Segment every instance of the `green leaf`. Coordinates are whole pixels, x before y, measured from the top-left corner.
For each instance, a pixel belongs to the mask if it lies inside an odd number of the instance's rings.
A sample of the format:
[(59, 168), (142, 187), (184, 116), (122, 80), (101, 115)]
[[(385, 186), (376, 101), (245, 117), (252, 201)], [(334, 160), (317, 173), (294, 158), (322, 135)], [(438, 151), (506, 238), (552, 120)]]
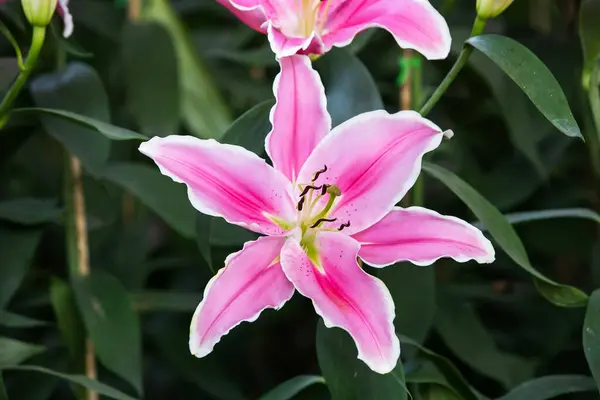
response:
[(425, 358), (435, 365), (435, 366), (442, 374), (447, 385), (461, 398), (465, 400), (478, 400), (477, 396), (474, 393), (465, 379), (455, 365), (448, 359), (424, 347), (414, 340), (404, 335), (398, 335), (400, 341), (402, 345), (410, 345), (419, 349)]
[(477, 371), (495, 379), (500, 382), (506, 387), (511, 387), (515, 384), (532, 375), (534, 364), (523, 359), (501, 352), (497, 347), (491, 335), (481, 322), (473, 309), (468, 304), (460, 303), (453, 299), (444, 296), (439, 303), (440, 310), (436, 315), (436, 328), (444, 342), (458, 358)]
[(211, 231), (211, 222), (213, 217), (198, 212), (196, 215), (196, 241), (199, 250), (205, 261), (206, 261), (209, 268), (214, 274), (215, 272), (212, 261), (212, 255), (210, 239)]
[(67, 347), (72, 365), (83, 368), (81, 356), (85, 351), (85, 330), (76, 306), (73, 290), (71, 288), (68, 283), (58, 278), (53, 277), (50, 282), (50, 298), (52, 306), (61, 336)]
[(267, 100), (253, 107), (237, 119), (226, 132), (222, 139), (222, 142), (241, 146), (259, 155), (265, 154), (265, 139), (271, 128), (271, 123), (269, 119), (270, 111), (274, 104), (274, 100)]
[(171, 37), (166, 29), (161, 25), (151, 22), (127, 23), (123, 29), (122, 46), (122, 54), (125, 80), (127, 84), (127, 95), (129, 108), (141, 129), (145, 134), (162, 136), (175, 133), (178, 127), (180, 114), (179, 105), (180, 100), (177, 57)]
[(174, 44), (178, 60), (180, 93), (180, 101), (182, 117), (188, 129), (197, 136), (205, 138), (220, 138), (224, 134), (231, 122), (231, 117), (227, 108), (211, 77), (199, 56), (196, 52), (184, 26), (175, 13), (168, 0), (150, 0), (145, 5), (142, 16), (143, 20), (159, 23), (168, 31)]
[(566, 135), (574, 137), (583, 137), (570, 109), (566, 97), (555, 78), (545, 65), (528, 49), (511, 38), (499, 35), (482, 35), (468, 39), (467, 43), (479, 50), (493, 61), (520, 87), (544, 116), (557, 128)]
[(34, 107), (30, 108), (21, 108), (11, 111), (14, 113), (39, 113), (59, 118), (95, 131), (103, 135), (110, 140), (147, 140), (148, 137), (125, 128), (118, 127), (102, 121), (72, 112), (68, 111), (49, 108), (39, 108)]
[(290, 400), (304, 389), (310, 386), (318, 383), (325, 384), (325, 380), (321, 376), (309, 375), (304, 375), (300, 376), (297, 376), (282, 383), (267, 393), (261, 396), (258, 400)]
[(401, 361), (397, 365), (391, 373), (383, 375), (373, 371), (362, 361), (357, 358), (357, 351), (355, 343), (346, 332), (338, 328), (327, 328), (321, 319), (317, 328), (317, 355), (322, 372), (333, 400), (357, 400), (388, 399), (407, 400), (408, 394), (404, 379), (404, 374)]
[(128, 382), (140, 393), (142, 392), (142, 383), (141, 336), (138, 316), (133, 310), (129, 295), (118, 280), (103, 271), (95, 271), (91, 275), (73, 278), (73, 287), (77, 304), (81, 313), (88, 335), (92, 340), (97, 355), (103, 365)]
[(0, 326), (11, 328), (30, 328), (44, 326), (49, 324), (48, 322), (35, 319), (25, 316), (17, 314), (12, 313), (5, 310), (0, 310)]
[(528, 381), (511, 390), (508, 394), (498, 398), (497, 400), (545, 400), (554, 398), (558, 396), (577, 392), (592, 391), (596, 388), (594, 382), (590, 377), (578, 375), (550, 375)]
[(579, 34), (582, 46), (584, 63), (583, 78), (583, 86), (588, 89), (590, 82), (590, 76), (594, 68), (596, 61), (600, 56), (600, 1), (596, 0), (583, 0), (580, 5), (579, 24)]
[(386, 268), (377, 270), (377, 275), (387, 286), (396, 305), (396, 316), (394, 323), (396, 330), (422, 343), (430, 329), (433, 323), (436, 310), (435, 277), (435, 268), (425, 268), (416, 266), (409, 263), (398, 263)]
[(33, 225), (51, 222), (56, 222), (60, 217), (62, 213), (62, 209), (57, 206), (57, 201), (53, 199), (21, 198), (3, 201), (0, 201), (0, 219), (23, 225)]
[(4, 308), (17, 290), (28, 271), (41, 237), (41, 231), (37, 230), (11, 230), (0, 228), (0, 309)]
[(426, 386), (423, 394), (423, 398), (429, 400), (461, 400), (461, 398), (453, 391), (449, 388), (445, 386), (437, 384), (431, 384)]
[(136, 399), (121, 392), (109, 386), (95, 380), (86, 377), (82, 375), (67, 374), (58, 372), (44, 367), (29, 365), (25, 365), (21, 366), (11, 366), (4, 369), (8, 370), (37, 372), (57, 377), (79, 385), (105, 396), (118, 400), (136, 400)]
[[(510, 213), (504, 215), (507, 221), (512, 224), (518, 224), (526, 222), (530, 222), (558, 218), (576, 218), (587, 219), (600, 224), (600, 214), (599, 214), (592, 210), (583, 208), (569, 208), (567, 209), (554, 209), (534, 211)], [(481, 229), (486, 229), (479, 221), (474, 224)]]
[[(92, 68), (85, 64), (77, 62), (68, 64), (67, 67), (56, 73), (41, 74), (31, 81), (29, 87), (36, 106), (43, 108), (56, 108), (84, 115), (105, 122), (110, 120), (108, 97), (100, 78)], [(69, 122), (55, 116), (44, 115), (41, 120), (45, 130), (57, 140), (72, 154), (78, 157), (86, 168), (92, 172), (98, 172), (104, 167), (110, 152), (110, 142), (107, 138), (97, 134), (96, 130), (80, 125)]]
[(599, 390), (600, 390), (600, 289), (593, 292), (590, 298), (586, 312), (583, 329), (583, 348), (588, 364)]
[(26, 343), (13, 339), (4, 337), (0, 337), (0, 370), (7, 366), (17, 365), (37, 354), (44, 352), (45, 348), (42, 346)]
[(145, 291), (143, 292), (132, 295), (132, 300), (135, 310), (141, 312), (155, 312), (159, 311), (192, 313), (195, 310), (202, 298), (202, 294), (180, 293), (153, 291)]
[(426, 172), (442, 182), (469, 207), (490, 233), (492, 237), (508, 256), (522, 268), (533, 276), (536, 281), (536, 285), (543, 296), (556, 305), (567, 307), (580, 307), (585, 305), (587, 301), (587, 294), (574, 287), (557, 283), (543, 275), (531, 265), (523, 244), (511, 225), (497, 209), (468, 184), (453, 173), (437, 165), (426, 163), (423, 167)]
[(365, 66), (357, 57), (349, 53), (347, 49), (337, 48), (332, 50), (317, 60), (315, 67), (320, 74), (324, 83), (328, 103), (327, 107), (332, 119), (333, 127), (359, 114), (384, 108), (382, 100), (374, 80)]
[(174, 182), (169, 178), (161, 174), (157, 168), (139, 164), (127, 163), (116, 163), (108, 165), (104, 172), (105, 178), (121, 186), (138, 198), (143, 203), (157, 214), (176, 231), (184, 237), (191, 238), (195, 237), (195, 224), (196, 212), (189, 202), (185, 186)]
[(1, 371), (0, 372), (0, 400), (9, 400), (5, 387), (4, 382)]

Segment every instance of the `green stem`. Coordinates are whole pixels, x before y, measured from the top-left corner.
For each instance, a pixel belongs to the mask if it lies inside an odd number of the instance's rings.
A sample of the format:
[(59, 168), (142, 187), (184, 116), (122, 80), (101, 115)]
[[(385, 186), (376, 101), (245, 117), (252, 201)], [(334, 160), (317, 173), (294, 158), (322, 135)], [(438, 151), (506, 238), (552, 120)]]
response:
[(46, 27), (34, 26), (30, 50), (27, 58), (19, 75), (0, 104), (0, 127), (6, 122), (8, 114), (13, 103), (22, 89), (23, 86), (27, 81), (37, 62), (38, 57), (44, 44), (46, 32)]
[[(428, 100), (423, 106), (420, 111), (420, 114), (424, 116), (428, 114), (446, 91), (466, 64), (473, 51), (473, 47), (465, 44), (462, 49), (460, 54), (452, 68)], [(470, 37), (477, 36), (483, 32), (487, 21), (478, 17), (477, 17), (474, 22)]]
[(13, 47), (15, 51), (20, 71), (22, 71), (24, 68), (22, 53), (17, 41), (16, 40), (6, 25), (1, 21), (0, 22), (0, 33), (2, 33), (11, 44)]

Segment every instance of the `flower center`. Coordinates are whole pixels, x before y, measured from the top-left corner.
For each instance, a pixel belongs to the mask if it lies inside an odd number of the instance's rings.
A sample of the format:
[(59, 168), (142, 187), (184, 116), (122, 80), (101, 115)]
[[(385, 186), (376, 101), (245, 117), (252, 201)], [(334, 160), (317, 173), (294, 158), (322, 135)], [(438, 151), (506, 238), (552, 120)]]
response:
[(320, 33), (323, 29), (326, 17), (332, 0), (292, 0), (297, 2), (294, 12), (291, 7), (287, 13), (288, 15), (284, 17), (287, 23), (283, 23), (281, 28), (283, 33), (287, 36), (304, 37), (309, 37), (313, 32)]
[[(340, 188), (336, 185), (323, 184), (319, 186), (315, 184), (320, 175), (327, 172), (327, 165), (324, 168), (314, 173), (310, 184), (299, 184), (301, 191), (297, 205), (298, 215), (298, 226), (301, 227), (303, 235), (309, 230), (314, 229), (328, 229), (320, 227), (324, 223), (337, 221), (337, 218), (329, 218), (330, 213), (337, 197), (342, 194)], [(337, 230), (341, 231), (345, 228), (351, 226), (349, 221), (341, 222)], [(328, 201), (323, 205), (325, 197)]]

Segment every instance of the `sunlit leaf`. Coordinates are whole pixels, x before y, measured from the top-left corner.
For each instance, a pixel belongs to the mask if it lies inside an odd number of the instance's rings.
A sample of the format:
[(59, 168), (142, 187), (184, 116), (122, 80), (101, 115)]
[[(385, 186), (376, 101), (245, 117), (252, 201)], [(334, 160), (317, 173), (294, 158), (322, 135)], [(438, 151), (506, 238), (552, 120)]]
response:
[(566, 135), (576, 137), (583, 137), (570, 109), (566, 97), (557, 81), (548, 69), (529, 49), (512, 39), (501, 35), (481, 35), (469, 39), (467, 43), (479, 50), (493, 61), (521, 88), (540, 111), (553, 125)]
[(559, 306), (572, 307), (580, 307), (585, 305), (587, 301), (587, 295), (577, 288), (567, 285), (560, 284), (548, 278), (535, 269), (530, 262), (523, 244), (510, 224), (502, 214), (490, 203), (468, 184), (453, 173), (439, 166), (431, 164), (424, 164), (424, 170), (444, 184), (469, 207), (490, 233), (493, 239), (508, 256), (522, 268), (532, 275), (539, 283), (540, 292), (550, 301)]
[(73, 285), (76, 301), (83, 318), (87, 333), (94, 343), (95, 351), (103, 365), (127, 381), (140, 393), (142, 392), (142, 381), (141, 336), (138, 316), (134, 313), (129, 295), (117, 279), (102, 271), (96, 271), (90, 275), (74, 278)]
[(305, 388), (318, 383), (324, 384), (325, 380), (321, 376), (307, 375), (297, 376), (282, 383), (267, 393), (261, 396), (258, 400), (290, 400)]

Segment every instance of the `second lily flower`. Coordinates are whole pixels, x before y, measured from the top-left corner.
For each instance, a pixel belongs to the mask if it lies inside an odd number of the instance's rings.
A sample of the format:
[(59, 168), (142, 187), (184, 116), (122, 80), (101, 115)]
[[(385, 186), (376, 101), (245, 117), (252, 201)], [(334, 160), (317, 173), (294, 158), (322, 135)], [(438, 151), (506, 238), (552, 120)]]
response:
[(242, 321), (254, 321), (265, 308), (281, 308), (296, 291), (310, 299), (328, 327), (338, 326), (350, 333), (358, 349), (358, 356), (375, 372), (388, 373), (396, 366), (401, 349), (392, 324), (395, 314), (393, 301), (387, 288), (381, 281), (365, 272), (357, 262), (358, 258), (375, 267), (384, 267), (403, 260), (426, 266), (441, 257), (450, 257), (460, 262), (471, 260), (489, 264), (494, 258), (494, 249), (480, 231), (461, 220), (418, 207), (400, 208), (394, 206), (413, 185), (420, 172), (422, 156), (440, 145), (444, 133), (438, 127), (415, 112), (405, 111), (391, 115), (384, 111), (364, 113), (332, 129), (323, 86), (306, 55), (280, 58), (281, 72), (273, 83), (277, 101), (271, 112), (272, 130), (266, 139), (266, 148), (274, 167), (242, 147), (182, 136), (156, 137), (140, 146), (140, 151), (153, 159), (164, 174), (187, 185), (190, 202), (202, 213), (225, 218), (229, 222), (266, 235), (244, 245), (242, 250), (229, 256), (224, 266), (208, 284), (191, 323), (190, 351), (200, 358), (209, 354), (219, 339)]

